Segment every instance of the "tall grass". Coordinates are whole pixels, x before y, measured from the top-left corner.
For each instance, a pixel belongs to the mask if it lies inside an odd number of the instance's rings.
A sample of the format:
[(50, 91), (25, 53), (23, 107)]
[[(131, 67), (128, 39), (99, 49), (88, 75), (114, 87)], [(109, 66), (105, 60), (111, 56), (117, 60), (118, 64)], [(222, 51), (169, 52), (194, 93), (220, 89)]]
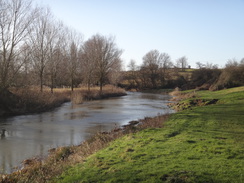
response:
[[(92, 87), (89, 92), (86, 87), (76, 88), (71, 94), (71, 100), (72, 102), (77, 104), (81, 103), (85, 101), (102, 99), (112, 97), (114, 97), (126, 95), (126, 93), (124, 89), (116, 87), (112, 85), (106, 85), (103, 89), (102, 93), (100, 93), (100, 88), (98, 87)], [(59, 90), (60, 92), (60, 89)]]
[(41, 112), (45, 111), (50, 110), (59, 106), (65, 102), (71, 101), (74, 103), (79, 104), (85, 101), (90, 100), (94, 100), (111, 97), (117, 96), (121, 96), (126, 94), (125, 90), (111, 85), (107, 85), (101, 94), (98, 87), (93, 87), (89, 92), (86, 87), (75, 88), (73, 92), (68, 88), (55, 88), (51, 94), (50, 88), (44, 88), (43, 92), (40, 92), (39, 87), (12, 88), (10, 89), (11, 95), (5, 97), (10, 97), (15, 96), (13, 100), (3, 99), (7, 103), (6, 105), (10, 111), (8, 115), (16, 115), (21, 114)]
[(50, 91), (46, 90), (42, 92), (34, 88), (20, 88), (18, 89), (12, 89), (11, 92), (19, 98), (18, 104), (17, 102), (16, 104), (16, 108), (14, 112), (17, 114), (20, 113), (25, 113), (40, 112), (52, 109), (59, 106), (65, 102), (70, 101), (70, 96), (69, 92), (57, 92), (51, 93)]

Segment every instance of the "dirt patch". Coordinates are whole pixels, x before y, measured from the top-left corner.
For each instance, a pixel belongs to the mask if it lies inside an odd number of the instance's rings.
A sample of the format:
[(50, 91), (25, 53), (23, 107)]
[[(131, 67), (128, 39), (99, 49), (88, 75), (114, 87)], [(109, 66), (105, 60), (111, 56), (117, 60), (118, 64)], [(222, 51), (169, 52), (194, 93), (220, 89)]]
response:
[(203, 106), (207, 105), (216, 104), (218, 101), (218, 99), (193, 99), (195, 100), (191, 100), (190, 105), (193, 106)]
[(194, 99), (187, 101), (183, 102), (171, 103), (169, 106), (175, 110), (178, 111), (186, 110), (187, 109), (191, 109), (193, 107), (200, 106), (204, 106), (208, 105), (215, 104), (217, 103), (219, 99)]

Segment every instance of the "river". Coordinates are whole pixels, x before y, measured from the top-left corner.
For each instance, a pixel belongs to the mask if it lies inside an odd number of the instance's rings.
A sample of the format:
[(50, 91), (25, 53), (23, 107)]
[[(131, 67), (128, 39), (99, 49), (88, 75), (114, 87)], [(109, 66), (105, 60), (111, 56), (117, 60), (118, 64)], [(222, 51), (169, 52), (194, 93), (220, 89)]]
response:
[(173, 111), (168, 108), (167, 105), (170, 96), (166, 95), (131, 92), (128, 92), (127, 96), (112, 98), (104, 100), (90, 101), (79, 105), (75, 105), (71, 103), (66, 103), (54, 110), (40, 114), (28, 115), (24, 115), (7, 118), (0, 118), (0, 173), (9, 173), (13, 171), (13, 167), (19, 166), (23, 160), (37, 155), (39, 156), (43, 156), (47, 155), (48, 150), (59, 146), (76, 145), (87, 139), (92, 135), (98, 132), (111, 130), (119, 126), (124, 125), (133, 120), (141, 119), (145, 117), (152, 117), (159, 114), (172, 113)]

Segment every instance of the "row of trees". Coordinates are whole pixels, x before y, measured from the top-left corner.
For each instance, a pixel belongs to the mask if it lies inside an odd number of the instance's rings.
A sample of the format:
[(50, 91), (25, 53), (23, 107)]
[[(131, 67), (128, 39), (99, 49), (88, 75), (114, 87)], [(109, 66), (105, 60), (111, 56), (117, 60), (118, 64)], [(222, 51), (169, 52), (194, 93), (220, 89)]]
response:
[(129, 70), (125, 76), (125, 80), (128, 82), (126, 87), (131, 88), (141, 89), (150, 88), (170, 88), (179, 87), (183, 89), (207, 89), (216, 90), (220, 89), (227, 88), (244, 85), (244, 58), (239, 61), (235, 59), (231, 59), (226, 62), (225, 68), (219, 69), (217, 65), (210, 63), (206, 63), (196, 62), (197, 69), (191, 69), (185, 70), (190, 67), (187, 62), (187, 58), (184, 56), (176, 60), (175, 65), (172, 61), (171, 57), (166, 53), (161, 53), (157, 50), (150, 50), (143, 58), (143, 63), (139, 66), (137, 66), (135, 61), (132, 59), (128, 66)]
[[(60, 21), (56, 19), (48, 8), (38, 7), (34, 7), (31, 0), (0, 0), (0, 91), (6, 90), (11, 86), (26, 86), (39, 84), (41, 92), (44, 86), (49, 86), (52, 92), (55, 87), (67, 86), (72, 89), (80, 84), (88, 85), (88, 91), (92, 85), (100, 85), (101, 92), (104, 84), (109, 83), (115, 84), (119, 82), (122, 62), (120, 58), (122, 51), (117, 46), (113, 37), (106, 37), (98, 34), (93, 36), (87, 40), (83, 42), (83, 36), (79, 33), (67, 27)], [(192, 87), (201, 85), (204, 81), (204, 78), (201, 82), (201, 77), (206, 77), (210, 75), (212, 79), (221, 76), (223, 78), (229, 77), (229, 72), (240, 73), (238, 78), (242, 78), (241, 71), (243, 60), (239, 62), (235, 60), (231, 60), (227, 63), (225, 71), (219, 70), (216, 65), (208, 64), (196, 63), (199, 68), (200, 73), (194, 71), (192, 75), (181, 72), (188, 68), (187, 58), (184, 56), (176, 60), (175, 65), (168, 53), (161, 53), (157, 50), (150, 50), (143, 58), (143, 62), (141, 66), (136, 66), (135, 61), (131, 60), (126, 78), (129, 82), (130, 87), (141, 88), (171, 88), (177, 86), (183, 86), (187, 84)], [(202, 72), (210, 69), (212, 74)], [(237, 81), (238, 77), (230, 76), (233, 78)], [(189, 84), (189, 80), (197, 82)], [(242, 82), (238, 81), (236, 85)], [(224, 77), (223, 73), (226, 73)]]
[(136, 88), (160, 88), (171, 87), (177, 83), (182, 85), (182, 80), (184, 80), (184, 78), (180, 77), (179, 72), (180, 71), (185, 71), (185, 69), (189, 67), (187, 62), (187, 58), (185, 56), (181, 57), (176, 60), (176, 64), (173, 63), (171, 57), (166, 53), (161, 53), (157, 50), (152, 50), (145, 54), (143, 58), (143, 62), (141, 66), (136, 65), (134, 60), (131, 60), (128, 66), (129, 70), (129, 74), (127, 75), (127, 79), (130, 83), (129, 82), (129, 87)]
[(83, 42), (83, 38), (81, 34), (67, 27), (60, 21), (56, 19), (48, 8), (38, 7), (34, 7), (31, 0), (0, 0), (0, 90), (5, 90), (12, 86), (35, 85), (39, 83), (41, 92), (43, 90), (43, 86), (46, 85), (50, 87), (52, 92), (54, 87), (61, 86), (69, 86), (73, 90), (74, 87), (81, 83), (87, 84), (89, 89), (92, 84), (99, 84), (102, 92), (102, 87), (105, 83), (110, 82), (115, 83), (119, 77), (121, 66), (121, 61), (120, 57), (123, 52), (117, 47), (113, 37), (106, 37), (98, 34)]

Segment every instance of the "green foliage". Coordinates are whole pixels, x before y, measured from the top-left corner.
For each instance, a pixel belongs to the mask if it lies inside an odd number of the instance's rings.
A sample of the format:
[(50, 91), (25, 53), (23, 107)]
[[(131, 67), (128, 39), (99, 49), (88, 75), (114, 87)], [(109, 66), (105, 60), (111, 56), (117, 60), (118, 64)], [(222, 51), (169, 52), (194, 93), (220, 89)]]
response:
[[(237, 182), (244, 182), (243, 172), (244, 166), (244, 113), (244, 87), (214, 92), (204, 91), (197, 92), (199, 99), (218, 99), (216, 104), (192, 107), (190, 110), (186, 110), (173, 114), (168, 121), (164, 128), (150, 128), (134, 134), (129, 134), (113, 142), (106, 148), (90, 156), (85, 162), (69, 168), (58, 178), (53, 181), (60, 182), (152, 182), (185, 183), (192, 182), (196, 183), (211, 182)], [(189, 99), (184, 101), (190, 101)]]

